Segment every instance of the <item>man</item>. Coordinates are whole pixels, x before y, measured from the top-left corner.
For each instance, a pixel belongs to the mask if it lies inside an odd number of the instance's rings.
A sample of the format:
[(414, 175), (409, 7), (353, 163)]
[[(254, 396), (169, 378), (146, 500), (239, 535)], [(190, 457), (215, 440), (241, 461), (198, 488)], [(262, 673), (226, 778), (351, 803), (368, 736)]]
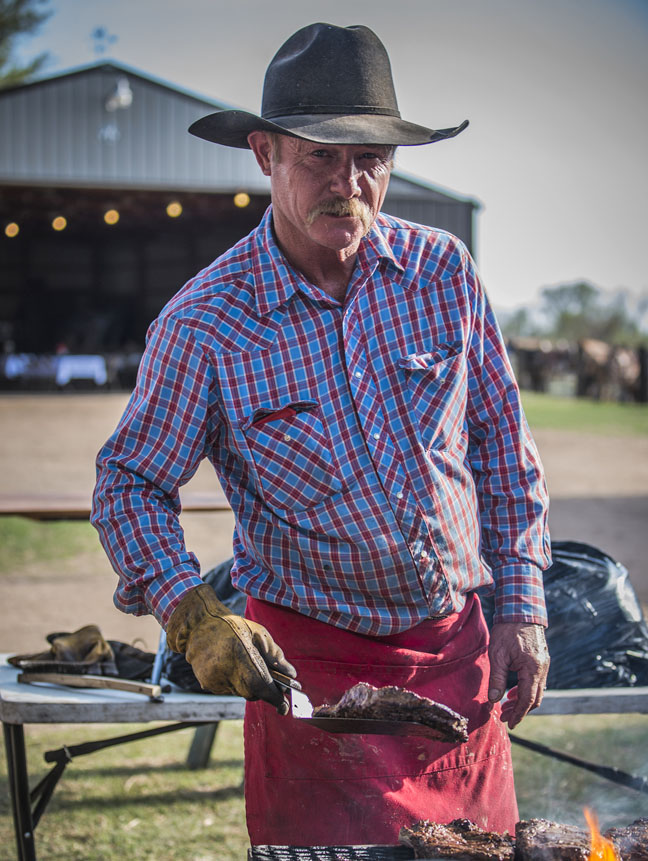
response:
[[(186, 285), (152, 325), (135, 392), (116, 432), (100, 453), (93, 520), (121, 580), (115, 603), (127, 612), (153, 613), (166, 628), (172, 649), (185, 653), (203, 687), (216, 693), (235, 692), (247, 698), (245, 733), (247, 823), (252, 844), (395, 844), (400, 827), (423, 817), (445, 822), (460, 815), (496, 830), (512, 829), (517, 817), (508, 740), (499, 711), (509, 669), (518, 673), (518, 687), (505, 711), (511, 727), (540, 702), (548, 669), (541, 570), (549, 561), (544, 480), (502, 341), (472, 262), (461, 242), (444, 232), (380, 215), (396, 145), (421, 145), (457, 135), (467, 124), (438, 132), (400, 119), (385, 47), (368, 28), (314, 24), (295, 33), (278, 52), (265, 75), (262, 116), (228, 110), (200, 119), (189, 131), (212, 142), (251, 148), (263, 173), (270, 177), (272, 204), (258, 228)], [(285, 716), (287, 706), (268, 669), (296, 675), (313, 702), (334, 701), (355, 682), (402, 686), (445, 703), (469, 717), (470, 740), (465, 746), (385, 736), (329, 735)], [(200, 579), (197, 561), (185, 548), (179, 522), (178, 488), (192, 476), (203, 456), (211, 459), (236, 516), (233, 581), (248, 597), (246, 620), (232, 615)], [(474, 590), (494, 584), (497, 608), (489, 652), (488, 635)]]

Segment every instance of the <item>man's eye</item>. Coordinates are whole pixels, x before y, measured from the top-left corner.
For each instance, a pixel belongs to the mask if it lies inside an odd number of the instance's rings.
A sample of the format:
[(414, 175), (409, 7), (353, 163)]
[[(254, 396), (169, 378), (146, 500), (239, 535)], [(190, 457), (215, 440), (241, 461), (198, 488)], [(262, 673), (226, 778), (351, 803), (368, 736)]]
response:
[(386, 152), (367, 151), (362, 153), (360, 157), (361, 159), (383, 163), (388, 163), (390, 160), (390, 155)]
[(311, 155), (318, 158), (323, 158), (328, 156), (328, 151), (324, 149), (319, 149), (314, 151), (313, 152), (312, 150)]

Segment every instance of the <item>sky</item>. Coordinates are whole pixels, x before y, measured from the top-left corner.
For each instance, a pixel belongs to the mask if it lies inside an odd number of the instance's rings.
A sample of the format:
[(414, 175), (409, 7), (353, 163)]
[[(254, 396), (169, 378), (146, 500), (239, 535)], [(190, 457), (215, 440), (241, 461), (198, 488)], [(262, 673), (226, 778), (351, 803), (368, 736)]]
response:
[[(456, 139), (398, 150), (397, 170), (479, 202), (475, 256), (494, 305), (505, 310), (535, 303), (541, 288), (584, 279), (605, 290), (628, 289), (633, 296), (648, 292), (648, 267), (645, 263), (648, 191), (648, 0), (326, 0), (48, 0), (53, 14), (36, 35), (18, 42), (21, 60), (46, 50), (52, 55), (43, 73), (48, 75), (109, 58), (199, 95), (259, 113), (264, 72), (275, 51), (296, 29), (319, 20), (338, 25), (366, 24), (382, 39), (390, 56), (401, 115), (404, 119), (434, 128), (450, 127), (468, 118), (471, 126)], [(110, 36), (100, 54), (91, 32), (102, 26)]]

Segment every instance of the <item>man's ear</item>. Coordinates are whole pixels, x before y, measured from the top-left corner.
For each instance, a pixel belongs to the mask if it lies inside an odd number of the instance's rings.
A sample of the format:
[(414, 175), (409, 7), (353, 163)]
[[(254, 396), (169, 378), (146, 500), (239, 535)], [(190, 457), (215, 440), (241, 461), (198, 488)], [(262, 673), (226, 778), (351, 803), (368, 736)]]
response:
[(257, 130), (251, 132), (248, 136), (247, 140), (264, 175), (271, 176), (272, 146), (272, 142), (269, 136), (263, 131)]

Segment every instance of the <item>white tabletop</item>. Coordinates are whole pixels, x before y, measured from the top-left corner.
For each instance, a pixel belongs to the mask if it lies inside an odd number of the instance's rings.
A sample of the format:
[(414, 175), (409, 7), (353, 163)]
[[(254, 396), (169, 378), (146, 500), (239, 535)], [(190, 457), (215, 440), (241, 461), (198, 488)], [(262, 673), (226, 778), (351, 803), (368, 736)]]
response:
[[(245, 701), (238, 697), (180, 692), (176, 689), (171, 694), (164, 694), (164, 702), (151, 702), (145, 695), (112, 690), (67, 688), (49, 683), (20, 684), (16, 680), (19, 670), (6, 663), (6, 655), (0, 654), (0, 721), (7, 723), (118, 723), (162, 721), (198, 721), (211, 722), (230, 719), (241, 719), (244, 714)], [(648, 687), (630, 687), (626, 688), (601, 688), (546, 691), (542, 706), (529, 715), (639, 713), (648, 714)]]
[(547, 690), (544, 695), (543, 702), (539, 708), (530, 712), (529, 716), (539, 716), (569, 714), (606, 714), (637, 713), (648, 714), (648, 687), (591, 688), (556, 690)]
[(17, 683), (18, 670), (5, 662), (7, 655), (0, 655), (0, 720), (4, 723), (18, 724), (29, 723), (131, 723), (158, 721), (207, 722), (243, 718), (245, 701), (239, 697), (189, 693), (176, 691), (163, 695), (163, 702), (151, 702), (145, 695), (114, 690), (69, 688), (47, 683)]

